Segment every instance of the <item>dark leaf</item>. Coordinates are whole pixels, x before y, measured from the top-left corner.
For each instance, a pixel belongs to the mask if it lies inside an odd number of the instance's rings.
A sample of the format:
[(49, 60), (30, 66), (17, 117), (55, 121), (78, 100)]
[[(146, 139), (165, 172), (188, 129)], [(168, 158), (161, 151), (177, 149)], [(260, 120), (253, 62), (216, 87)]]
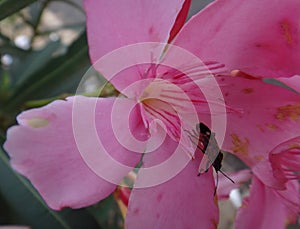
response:
[(24, 224), (29, 226), (33, 229), (46, 228), (52, 229), (69, 228), (99, 228), (97, 223), (91, 215), (84, 209), (77, 210), (65, 209), (63, 211), (57, 212), (50, 209), (47, 206), (36, 191), (27, 180), (14, 172), (9, 165), (8, 159), (4, 152), (0, 150), (0, 194), (10, 208), (9, 210), (14, 214), (13, 219), (17, 219), (14, 223)]
[(113, 195), (110, 195), (110, 196), (98, 203), (90, 207), (88, 207), (88, 210), (94, 217), (97, 221), (100, 226), (107, 229), (123, 228), (123, 220), (120, 212), (118, 206), (113, 197)]
[(0, 0), (0, 20), (1, 20), (14, 13), (27, 6), (36, 1), (37, 0)]
[(83, 34), (72, 44), (64, 55), (54, 58), (45, 65), (44, 67), (28, 77), (26, 81), (19, 85), (13, 96), (9, 100), (3, 109), (3, 112), (13, 112), (28, 100), (32, 100), (48, 98), (54, 96), (64, 93), (74, 93), (82, 77), (90, 65), (88, 54), (88, 50), (85, 33), (81, 33)]

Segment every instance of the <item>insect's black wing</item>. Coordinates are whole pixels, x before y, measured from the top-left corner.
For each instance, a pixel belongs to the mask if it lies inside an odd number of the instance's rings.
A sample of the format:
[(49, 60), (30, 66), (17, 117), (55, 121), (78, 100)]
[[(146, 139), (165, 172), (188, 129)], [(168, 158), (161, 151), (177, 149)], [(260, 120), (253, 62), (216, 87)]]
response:
[(199, 138), (199, 142), (200, 140), (204, 146), (204, 150), (203, 151), (204, 155), (199, 167), (199, 174), (202, 173), (206, 172), (209, 168), (209, 167), (213, 165), (215, 161), (218, 156), (220, 150), (218, 146), (218, 144), (215, 138), (215, 134), (211, 132), (211, 131), (205, 124), (201, 123), (197, 126), (197, 128), (200, 134)]

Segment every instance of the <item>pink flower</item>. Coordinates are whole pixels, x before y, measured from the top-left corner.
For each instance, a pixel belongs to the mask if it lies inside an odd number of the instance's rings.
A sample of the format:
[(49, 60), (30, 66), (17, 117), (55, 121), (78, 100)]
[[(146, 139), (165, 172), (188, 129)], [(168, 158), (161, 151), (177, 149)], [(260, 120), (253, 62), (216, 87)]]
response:
[[(145, 54), (150, 64), (130, 67), (120, 72), (110, 82), (127, 97), (113, 98), (90, 98), (79, 96), (71, 97), (64, 101), (56, 101), (42, 108), (29, 110), (17, 116), (19, 125), (9, 129), (5, 148), (9, 154), (13, 168), (28, 178), (36, 188), (50, 207), (58, 210), (66, 207), (79, 208), (93, 204), (108, 196), (127, 173), (136, 166), (141, 159), (142, 153), (146, 152), (135, 187), (166, 182), (153, 188), (157, 191), (151, 193), (157, 200), (162, 202), (160, 213), (152, 212), (163, 221), (157, 220), (160, 225), (171, 223), (164, 218), (174, 217), (167, 209), (174, 204), (181, 204), (183, 208), (198, 208), (198, 203), (206, 204), (206, 208), (193, 214), (193, 218), (183, 216), (179, 226), (194, 225), (200, 220), (209, 227), (216, 224), (218, 220), (218, 210), (213, 197), (214, 182), (211, 170), (199, 178), (197, 172), (202, 154), (197, 155), (193, 163), (190, 162), (196, 147), (191, 143), (185, 131), (196, 127), (198, 116), (194, 109), (207, 110), (207, 104), (196, 84), (178, 70), (189, 71), (195, 75), (193, 80), (208, 81), (209, 74), (222, 72), (223, 65), (210, 61), (207, 67), (199, 62), (196, 67), (190, 58), (180, 62), (188, 69), (172, 69), (164, 65), (156, 70), (151, 58), (159, 58), (166, 44), (146, 43), (141, 48), (150, 47)], [(167, 42), (170, 38), (169, 34), (180, 27), (181, 15), (186, 15), (188, 8), (183, 1), (128, 1), (124, 2), (110, 1), (85, 1), (91, 58), (94, 63), (106, 54), (125, 45), (148, 41)], [(105, 65), (95, 63), (95, 67), (108, 77), (105, 71), (114, 70), (118, 64), (133, 59), (137, 53), (133, 52), (133, 58), (129, 49), (139, 47), (138, 45), (126, 47), (117, 51), (124, 52), (125, 57), (113, 53), (105, 57), (121, 58), (121, 62), (109, 62)], [(164, 163), (164, 167), (154, 167), (152, 175), (146, 168), (164, 161), (172, 155), (171, 163)], [(183, 187), (189, 187), (190, 191), (181, 194), (180, 202), (175, 202), (176, 197)], [(133, 215), (139, 215), (144, 210), (133, 206), (131, 201), (128, 208), (133, 208)], [(153, 20), (153, 14), (164, 15), (160, 20)], [(206, 196), (198, 194), (200, 189), (212, 194)], [(169, 61), (176, 52), (171, 53), (165, 63)], [(165, 191), (176, 190), (171, 196)], [(189, 97), (184, 96), (184, 92), (189, 92)], [(168, 135), (163, 136), (165, 128)], [(103, 21), (98, 15), (103, 15)], [(127, 222), (130, 226), (130, 216)], [(187, 168), (181, 171), (188, 164)]]
[[(243, 200), (242, 206), (238, 209), (235, 224), (235, 228), (279, 228), (284, 228), (290, 223), (294, 224), (297, 223), (300, 207), (299, 180), (300, 176), (299, 173), (300, 169), (299, 165), (300, 155), (300, 137), (296, 137), (278, 145), (268, 154), (269, 158), (263, 159), (252, 166), (251, 171), (245, 170), (240, 171), (234, 174), (230, 174), (231, 178), (238, 182), (234, 184), (229, 183), (222, 176), (219, 182), (218, 195), (219, 199), (227, 199), (231, 190), (239, 187), (239, 184), (251, 179), (250, 192)], [(245, 162), (251, 164), (251, 156), (247, 158), (243, 157)], [(262, 150), (262, 158), (265, 153)], [(259, 214), (256, 213), (259, 206)]]
[[(130, 196), (126, 224), (128, 228), (191, 228), (214, 228), (218, 223), (218, 207), (215, 201), (212, 169), (198, 177), (198, 167), (202, 156), (190, 142), (188, 132), (194, 128), (199, 120), (209, 125), (216, 134), (217, 141), (221, 143), (222, 137), (218, 130), (225, 126), (221, 115), (228, 114), (226, 135), (222, 149), (233, 152), (254, 171), (254, 175), (247, 212), (241, 209), (236, 226), (248, 224), (254, 215), (252, 204), (256, 202), (270, 204), (269, 199), (262, 201), (263, 194), (276, 199), (276, 206), (287, 206), (283, 197), (294, 192), (299, 188), (276, 162), (291, 159), (290, 153), (277, 159), (271, 152), (280, 143), (299, 136), (300, 113), (294, 112), (299, 105), (299, 95), (289, 90), (262, 82), (261, 77), (273, 77), (297, 90), (299, 86), (299, 64), (300, 54), (298, 22), (300, 17), (290, 9), (300, 8), (299, 2), (294, 0), (283, 1), (242, 1), (235, 0), (217, 1), (195, 16), (181, 29), (190, 1), (177, 0), (155, 1), (98, 1), (86, 0), (87, 26), (90, 55), (96, 69), (109, 79), (126, 98), (89, 98), (78, 96), (69, 98), (65, 101), (56, 101), (42, 108), (25, 111), (17, 117), (19, 125), (9, 129), (5, 147), (11, 158), (12, 166), (31, 181), (51, 208), (58, 209), (65, 207), (79, 208), (93, 204), (108, 196), (122, 179), (141, 159), (141, 153), (145, 151), (142, 168)], [(140, 61), (145, 54), (149, 61), (125, 69), (111, 79), (108, 75), (119, 62), (103, 62), (109, 52), (122, 63), (128, 61)], [(218, 89), (207, 76), (224, 73), (223, 63), (238, 76), (221, 76), (216, 79), (226, 101), (226, 111), (222, 110), (222, 97), (218, 93)], [(147, 54), (127, 52), (140, 45), (124, 46), (144, 42), (169, 42), (175, 45), (165, 51), (165, 47), (154, 43), (145, 43)], [(178, 55), (177, 46), (189, 51), (206, 63), (207, 67)], [(277, 217), (283, 222), (291, 216), (284, 207)], [(270, 162), (272, 166), (255, 171), (255, 165), (263, 161)], [(176, 160), (161, 169), (154, 167), (174, 156)], [(157, 179), (162, 178), (158, 185), (139, 189)], [(173, 61), (177, 62), (177, 69), (162, 65)], [(269, 204), (264, 210), (265, 215), (274, 208)], [(281, 176), (272, 174), (275, 167), (280, 171)], [(284, 185), (287, 191), (279, 191), (279, 185)], [(215, 109), (211, 116), (208, 111), (211, 105)], [(269, 222), (260, 220), (258, 224), (262, 226)], [(152, 174), (147, 173), (147, 168), (151, 168)], [(160, 59), (160, 65), (152, 64)], [(115, 55), (119, 50), (124, 55)], [(202, 93), (198, 87), (207, 91)], [(172, 39), (178, 30), (176, 38)], [(165, 58), (160, 58), (163, 52)], [(282, 173), (288, 181), (282, 178)]]
[[(300, 123), (300, 117), (299, 108), (300, 96), (295, 92), (271, 85), (266, 84), (260, 86), (259, 91), (254, 86), (257, 81), (248, 79), (236, 78), (232, 85), (233, 88), (240, 88), (241, 85), (245, 85), (244, 92), (224, 88), (225, 98), (229, 106), (242, 109), (243, 113), (229, 113), (227, 117), (228, 121), (226, 137), (222, 148), (233, 153), (243, 161), (251, 170), (252, 176), (249, 196), (244, 199), (242, 207), (238, 211), (235, 223), (235, 228), (283, 228), (290, 223), (296, 223), (300, 209), (299, 181), (300, 161), (300, 137), (299, 133)], [(229, 191), (236, 188), (237, 184), (233, 185), (224, 179), (221, 179), (218, 192), (218, 195), (220, 199), (228, 198)], [(245, 181), (250, 178), (246, 176), (241, 178), (230, 175), (237, 183)], [(299, 78), (295, 82), (296, 76), (285, 80), (293, 83), (294, 88), (299, 85)], [(228, 78), (224, 78), (223, 83), (227, 82)], [(259, 207), (260, 213), (256, 214)]]
[[(299, 95), (300, 89), (299, 65), (300, 55), (300, 39), (299, 24), (300, 16), (295, 9), (300, 10), (300, 1), (290, 1), (282, 2), (278, 1), (217, 1), (189, 22), (183, 29), (174, 43), (188, 50), (203, 58), (211, 58), (222, 63), (231, 70), (240, 70), (234, 74), (241, 77), (233, 81), (227, 78), (219, 79), (219, 83), (231, 83), (231, 87), (222, 87), (226, 103), (230, 107), (242, 110), (240, 114), (232, 112), (228, 114), (228, 121), (226, 137), (222, 148), (234, 153), (252, 169), (253, 176), (249, 198), (245, 199), (244, 205), (238, 212), (236, 223), (236, 228), (283, 228), (286, 223), (293, 222), (297, 219), (300, 206), (298, 176), (293, 174), (299, 173), (300, 160), (298, 151), (283, 152), (289, 148), (288, 143), (292, 139), (299, 144), (300, 128), (300, 99)], [(257, 88), (257, 79), (261, 77), (274, 78), (292, 89), (297, 93), (280, 88), (275, 88), (271, 85), (264, 85)], [(277, 146), (284, 143), (285, 149), (279, 152)], [(196, 23), (200, 29), (194, 29)], [(256, 214), (259, 206), (260, 213)], [(275, 156), (274, 151), (280, 154)], [(198, 41), (198, 46), (193, 45)]]
[[(235, 228), (283, 228), (290, 223), (296, 223), (300, 209), (299, 180), (299, 168), (300, 160), (299, 143), (300, 113), (299, 111), (300, 99), (298, 92), (267, 84), (263, 85), (259, 89), (252, 86), (256, 84), (255, 76), (251, 76), (254, 80), (238, 78), (232, 83), (232, 87), (238, 88), (241, 85), (245, 85), (241, 93), (237, 90), (224, 89), (225, 97), (228, 106), (243, 109), (243, 114), (229, 113), (226, 137), (223, 145), (223, 149), (233, 153), (249, 166), (252, 172), (252, 177), (249, 196), (244, 199), (242, 207), (238, 211), (235, 223)], [(299, 85), (299, 76), (294, 76), (290, 78), (275, 78), (278, 80), (285, 83), (295, 90)], [(260, 213), (256, 214), (259, 206)], [(226, 83), (227, 79), (225, 77), (223, 83)]]
[[(300, 137), (296, 137), (278, 145), (269, 154), (269, 158), (260, 162), (253, 166), (253, 177), (249, 197), (245, 198), (243, 202), (243, 205), (238, 211), (236, 222), (237, 228), (249, 228), (253, 226), (253, 220), (257, 228), (264, 228), (268, 227), (275, 228), (285, 228), (287, 223), (296, 223), (300, 208), (299, 180), (300, 162)], [(260, 214), (257, 214), (257, 210), (258, 204), (260, 207)]]

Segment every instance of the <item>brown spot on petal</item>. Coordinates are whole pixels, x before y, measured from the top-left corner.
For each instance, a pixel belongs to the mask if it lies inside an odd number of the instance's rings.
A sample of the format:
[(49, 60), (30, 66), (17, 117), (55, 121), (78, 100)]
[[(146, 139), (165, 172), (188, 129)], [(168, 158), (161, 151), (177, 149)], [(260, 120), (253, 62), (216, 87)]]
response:
[(216, 228), (218, 228), (218, 223), (216, 219), (212, 219), (211, 221), (214, 226), (214, 228), (218, 229)]
[(261, 155), (257, 155), (253, 157), (256, 161), (263, 161), (264, 159), (265, 158)]
[(257, 127), (257, 128), (263, 132), (265, 132), (265, 131), (262, 125), (258, 124)]
[(235, 153), (240, 153), (246, 156), (248, 155), (249, 147), (249, 140), (248, 138), (240, 139), (238, 135), (236, 134), (231, 134), (233, 146), (232, 145), (231, 150)]
[(273, 124), (266, 124), (266, 127), (269, 129), (274, 131), (279, 129), (279, 127), (277, 125)]
[(291, 24), (287, 21), (285, 20), (280, 22), (280, 27), (286, 41), (289, 45), (293, 44), (293, 39), (291, 31)]
[(49, 120), (44, 118), (38, 117), (34, 118), (32, 118), (27, 120), (27, 124), (31, 127), (35, 128), (39, 128), (46, 127), (48, 124), (49, 126)]
[(300, 116), (300, 103), (296, 103), (294, 104), (290, 104), (283, 106), (277, 108), (277, 113), (275, 114), (275, 118), (281, 121), (287, 120), (290, 119), (292, 121), (298, 121)]
[(252, 88), (245, 88), (241, 91), (245, 94), (250, 94), (254, 92), (254, 89)]
[(214, 197), (214, 203), (218, 208), (218, 198), (216, 194)]

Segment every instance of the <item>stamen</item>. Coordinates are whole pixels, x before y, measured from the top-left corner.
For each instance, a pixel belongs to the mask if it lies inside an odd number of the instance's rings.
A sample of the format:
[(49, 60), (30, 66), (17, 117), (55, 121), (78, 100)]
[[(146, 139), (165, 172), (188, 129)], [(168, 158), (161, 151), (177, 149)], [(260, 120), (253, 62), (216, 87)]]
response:
[[(179, 135), (176, 130), (178, 129), (178, 127), (174, 124), (178, 122), (177, 117), (175, 116), (175, 120), (171, 120), (171, 116), (172, 117), (174, 118), (174, 115), (170, 113), (166, 113), (166, 111), (159, 111), (159, 110), (154, 108), (146, 103), (144, 103), (145, 110), (150, 114), (151, 114), (153, 118), (158, 118), (164, 122), (168, 128), (169, 131), (171, 131), (172, 136), (176, 138), (177, 137), (179, 137)], [(166, 114), (163, 114), (164, 113)], [(173, 128), (170, 128), (171, 127)]]
[(182, 66), (178, 66), (178, 70), (174, 70), (167, 72), (170, 74), (165, 74), (159, 77), (160, 78), (165, 79), (169, 79), (174, 81), (174, 83), (181, 84), (185, 82), (179, 80), (191, 81), (195, 81), (195, 80), (203, 78), (203, 77), (222, 73), (225, 73), (225, 65), (217, 62), (207, 62), (200, 66), (197, 64), (198, 65)]

